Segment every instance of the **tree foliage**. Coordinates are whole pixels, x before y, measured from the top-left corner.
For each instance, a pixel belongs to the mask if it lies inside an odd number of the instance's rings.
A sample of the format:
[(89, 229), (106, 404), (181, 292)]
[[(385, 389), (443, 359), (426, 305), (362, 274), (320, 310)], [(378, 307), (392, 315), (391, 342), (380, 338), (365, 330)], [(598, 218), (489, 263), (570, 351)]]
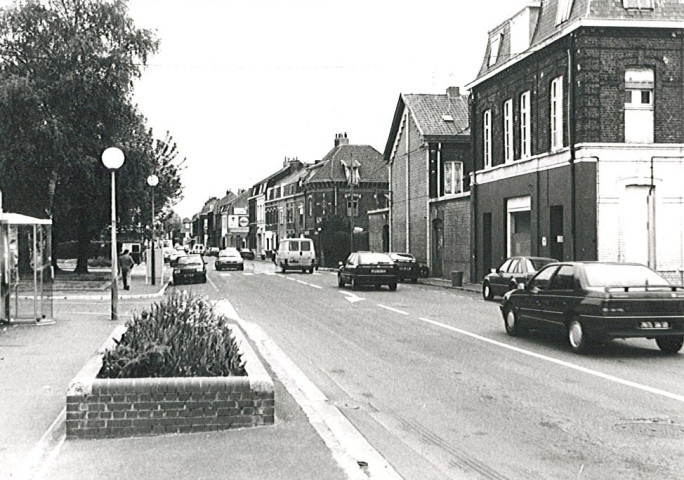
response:
[[(117, 194), (119, 219), (122, 225), (141, 223), (150, 199), (146, 179), (150, 173), (157, 173), (161, 181), (156, 193), (161, 207), (180, 198), (180, 182), (175, 157), (160, 147), (132, 99), (134, 81), (140, 76), (149, 56), (158, 49), (158, 41), (151, 31), (136, 28), (128, 14), (126, 0), (27, 0), (0, 11), (0, 165), (0, 184), (7, 209), (41, 217), (48, 216), (53, 219), (53, 246), (60, 240), (77, 239), (81, 246), (77, 270), (86, 270), (87, 244), (99, 234), (109, 221), (110, 203), (109, 173), (101, 163), (101, 154), (108, 146), (118, 146), (125, 152), (126, 161), (117, 173)], [(173, 143), (169, 134), (162, 144)]]

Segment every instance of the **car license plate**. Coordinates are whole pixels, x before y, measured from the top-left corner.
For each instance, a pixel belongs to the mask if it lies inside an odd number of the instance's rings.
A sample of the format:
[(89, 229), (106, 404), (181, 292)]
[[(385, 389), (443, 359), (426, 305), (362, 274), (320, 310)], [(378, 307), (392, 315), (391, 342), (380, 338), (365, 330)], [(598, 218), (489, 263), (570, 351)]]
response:
[(373, 269), (372, 268), (371, 273), (380, 274), (386, 273), (386, 270), (384, 269)]
[(644, 329), (667, 329), (671, 328), (669, 322), (665, 321), (647, 321), (643, 322), (640, 322), (640, 324), (639, 328)]

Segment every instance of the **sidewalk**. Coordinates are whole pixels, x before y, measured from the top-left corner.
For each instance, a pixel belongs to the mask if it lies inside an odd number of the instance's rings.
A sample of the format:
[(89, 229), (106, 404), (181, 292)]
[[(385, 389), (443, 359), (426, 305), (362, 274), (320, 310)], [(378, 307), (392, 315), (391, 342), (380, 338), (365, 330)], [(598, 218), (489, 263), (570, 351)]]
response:
[(128, 318), (132, 310), (140, 309), (161, 299), (165, 286), (145, 284), (144, 266), (136, 266), (129, 291), (120, 290), (119, 321), (111, 321), (108, 314), (109, 292), (63, 292), (63, 299), (55, 298), (55, 322), (51, 324), (14, 324), (0, 329), (0, 375), (5, 393), (0, 399), (0, 480), (49, 479), (54, 480), (127, 479), (166, 480), (170, 478), (205, 479), (224, 478), (254, 480), (279, 479), (342, 480), (346, 477), (300, 407), (262, 359), (274, 382), (276, 403), (276, 420), (273, 426), (205, 433), (96, 440), (64, 440), (65, 394), (68, 384), (114, 329)]

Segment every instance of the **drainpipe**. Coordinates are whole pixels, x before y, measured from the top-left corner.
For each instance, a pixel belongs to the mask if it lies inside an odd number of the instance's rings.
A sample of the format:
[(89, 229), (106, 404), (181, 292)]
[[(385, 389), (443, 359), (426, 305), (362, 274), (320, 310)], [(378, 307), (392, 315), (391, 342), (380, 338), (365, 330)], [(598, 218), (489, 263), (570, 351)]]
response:
[(575, 33), (570, 34), (570, 46), (568, 49), (568, 82), (569, 86), (568, 91), (568, 140), (570, 152), (571, 182), (571, 226), (572, 248), (572, 260), (577, 260), (577, 255), (576, 214), (576, 167), (575, 163), (576, 157), (575, 145), (576, 129), (576, 120), (574, 112), (575, 104), (575, 88), (574, 71), (575, 57), (574, 53), (575, 41)]
[(389, 193), (390, 197), (389, 202), (389, 245), (388, 247), (390, 252), (393, 251), (392, 245), (393, 243), (392, 239), (394, 234), (393, 219), (393, 210), (394, 206), (392, 201), (393, 193), (393, 163), (394, 159), (392, 157), (389, 162)]
[[(424, 143), (427, 145), (426, 152), (426, 183), (427, 189), (426, 212), (427, 210), (426, 219), (426, 261), (429, 269), (433, 269), (431, 254), (431, 227), (430, 204), (430, 148), (429, 143)], [(439, 143), (437, 148), (441, 147), (441, 143)]]
[(471, 282), (478, 282), (477, 267), (478, 256), (477, 253), (478, 249), (477, 234), (478, 223), (477, 208), (477, 189), (476, 170), (477, 172), (476, 160), (475, 135), (472, 126), (476, 125), (475, 119), (474, 96), (472, 92), (469, 96), (469, 112), (471, 129), (470, 138), (472, 172), (470, 173), (471, 177), (470, 186), (471, 210), (471, 243), (470, 247), (471, 253), (470, 270)]

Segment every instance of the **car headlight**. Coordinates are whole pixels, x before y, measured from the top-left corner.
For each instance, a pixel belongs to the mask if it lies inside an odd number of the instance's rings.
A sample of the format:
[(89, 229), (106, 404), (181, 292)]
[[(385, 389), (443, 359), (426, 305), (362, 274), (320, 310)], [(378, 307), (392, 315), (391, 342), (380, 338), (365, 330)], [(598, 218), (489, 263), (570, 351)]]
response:
[(180, 274), (181, 272), (182, 271), (178, 269), (174, 269), (173, 272), (173, 274)]
[(196, 267), (195, 271), (198, 272), (202, 272), (203, 270), (203, 268), (201, 267)]

